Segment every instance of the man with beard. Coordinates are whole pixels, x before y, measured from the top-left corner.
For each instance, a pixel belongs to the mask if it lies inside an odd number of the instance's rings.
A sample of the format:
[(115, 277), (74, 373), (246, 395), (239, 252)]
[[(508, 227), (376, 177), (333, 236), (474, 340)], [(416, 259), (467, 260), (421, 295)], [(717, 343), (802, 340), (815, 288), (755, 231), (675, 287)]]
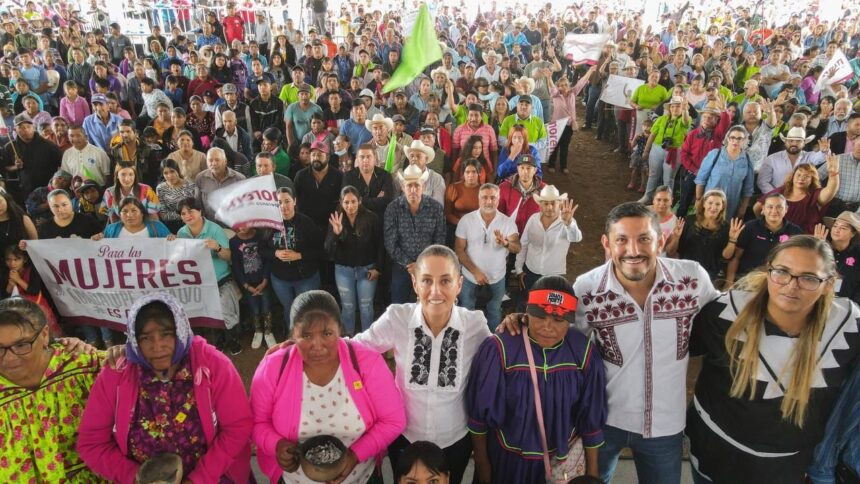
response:
[(376, 213), (380, 220), (384, 220), (385, 210), (393, 198), (395, 193), (392, 176), (382, 168), (377, 166), (375, 147), (369, 144), (363, 144), (358, 147), (354, 168), (348, 172), (344, 173), (343, 186), (352, 186), (358, 189), (363, 195), (361, 204), (366, 208)]
[(834, 106), (834, 112), (829, 122), (828, 128), (825, 137), (830, 137), (837, 133), (846, 131), (848, 122), (848, 118), (852, 111), (852, 101), (846, 98), (837, 100)]
[(817, 167), (825, 162), (825, 153), (829, 147), (826, 138), (819, 141), (820, 151), (811, 152), (803, 150), (804, 145), (813, 139), (815, 135), (806, 136), (806, 131), (798, 126), (790, 129), (786, 135), (779, 134), (786, 149), (772, 154), (765, 159), (760, 168), (757, 180), (757, 187), (765, 194), (783, 186), (787, 177), (798, 164), (808, 163)]
[[(635, 201), (618, 205), (609, 213), (601, 243), (610, 257), (606, 263), (578, 277), (572, 289), (578, 298), (576, 325), (584, 333), (593, 332), (604, 359), (609, 417), (603, 429), (606, 444), (599, 448), (599, 466), (602, 482), (611, 482), (621, 450), (631, 448), (640, 482), (656, 483), (681, 482), (681, 455), (686, 413), (686, 379), (690, 324), (702, 307), (718, 296), (707, 273), (697, 262), (659, 257), (664, 243), (656, 213)], [(523, 315), (513, 314), (505, 318), (505, 326), (516, 333)]]
[(329, 165), (330, 154), (328, 145), (323, 142), (317, 141), (312, 144), (310, 153), (311, 165), (301, 170), (296, 174), (294, 182), (296, 190), (297, 210), (312, 219), (323, 233), (327, 230), (330, 215), (334, 212), (338, 205), (343, 175), (339, 170)]
[[(110, 152), (114, 164), (124, 161), (135, 163), (141, 182), (151, 186), (157, 186), (160, 175), (160, 164), (162, 151), (158, 145), (151, 145), (142, 141), (139, 137), (133, 120), (123, 120), (120, 124), (118, 129), (121, 142), (112, 146)], [(113, 170), (108, 171), (111, 175)]]

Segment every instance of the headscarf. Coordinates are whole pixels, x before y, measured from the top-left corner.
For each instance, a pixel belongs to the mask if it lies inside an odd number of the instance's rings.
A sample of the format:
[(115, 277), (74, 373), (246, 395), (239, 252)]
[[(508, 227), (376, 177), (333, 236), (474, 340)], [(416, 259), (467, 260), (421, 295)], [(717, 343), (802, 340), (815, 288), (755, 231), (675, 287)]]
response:
[(151, 366), (143, 356), (138, 345), (135, 332), (135, 321), (140, 310), (145, 306), (153, 302), (161, 302), (167, 305), (173, 315), (175, 323), (176, 345), (171, 364), (175, 364), (182, 360), (188, 353), (194, 336), (188, 319), (180, 302), (170, 294), (162, 292), (142, 297), (135, 302), (129, 311), (127, 322), (127, 330), (126, 357), (129, 362), (151, 370)]

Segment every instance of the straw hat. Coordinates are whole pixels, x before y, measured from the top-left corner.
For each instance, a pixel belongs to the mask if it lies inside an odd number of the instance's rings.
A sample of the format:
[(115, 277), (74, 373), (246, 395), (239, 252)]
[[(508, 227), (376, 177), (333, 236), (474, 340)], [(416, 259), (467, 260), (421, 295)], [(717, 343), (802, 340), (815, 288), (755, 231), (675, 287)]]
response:
[(793, 127), (788, 131), (787, 135), (780, 134), (780, 139), (785, 142), (789, 140), (798, 141), (803, 141), (804, 145), (810, 142), (815, 138), (815, 135), (806, 136), (805, 129), (801, 127)]
[(403, 150), (408, 159), (411, 152), (414, 150), (420, 151), (426, 155), (428, 161), (433, 160), (435, 156), (435, 152), (433, 148), (425, 145), (422, 141), (418, 140), (413, 140), (410, 146), (404, 146)]
[(398, 178), (403, 184), (414, 181), (418, 181), (423, 184), (429, 178), (430, 172), (428, 169), (423, 170), (416, 165), (411, 164), (403, 170), (397, 173)]
[(436, 75), (439, 74), (443, 75), (447, 80), (448, 76), (448, 71), (442, 66), (432, 70), (431, 73), (430, 78), (435, 80)]
[(526, 76), (521, 76), (516, 82), (524, 87), (525, 94), (527, 95), (531, 94), (534, 90), (536, 84), (534, 79)]
[(392, 131), (394, 127), (393, 119), (388, 118), (381, 114), (377, 113), (372, 118), (365, 121), (365, 128), (369, 131), (371, 131), (372, 126), (376, 124), (384, 124), (388, 131)]
[(832, 227), (833, 223), (837, 220), (841, 220), (847, 223), (854, 229), (856, 238), (856, 234), (860, 234), (860, 215), (854, 212), (848, 211), (844, 211), (835, 218), (829, 217), (824, 217), (823, 220), (824, 224), (829, 228)]
[(497, 53), (493, 50), (488, 50), (482, 53), (482, 58), (485, 63), (488, 63), (488, 59), (493, 56), (498, 64), (502, 59), (502, 55), (498, 53)]
[(553, 185), (545, 185), (539, 193), (535, 193), (533, 196), (536, 202), (540, 203), (546, 201), (563, 201), (568, 199), (568, 193), (560, 194), (557, 188)]

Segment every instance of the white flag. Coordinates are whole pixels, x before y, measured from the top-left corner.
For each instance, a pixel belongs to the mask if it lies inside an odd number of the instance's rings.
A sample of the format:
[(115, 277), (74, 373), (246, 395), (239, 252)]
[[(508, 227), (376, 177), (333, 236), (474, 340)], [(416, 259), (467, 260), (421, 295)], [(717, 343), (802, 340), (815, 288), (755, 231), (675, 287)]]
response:
[(854, 73), (851, 65), (842, 50), (838, 49), (825, 67), (816, 84), (816, 90), (821, 91), (824, 87), (839, 83), (852, 78)]
[(562, 133), (569, 122), (569, 118), (566, 117), (550, 123), (546, 125), (547, 137), (547, 142), (544, 149), (542, 149), (540, 154), (542, 163), (548, 163), (549, 157), (557, 146)]
[(601, 94), (600, 100), (608, 104), (628, 109), (632, 108), (629, 102), (633, 92), (641, 85), (645, 82), (639, 79), (614, 75), (610, 75), (606, 85)]
[(272, 175), (250, 178), (215, 191), (207, 198), (207, 203), (215, 214), (215, 218), (235, 230), (249, 227), (268, 228), (279, 230), (283, 230), (283, 218), (280, 211), (276, 191), (275, 181)]
[(566, 57), (576, 64), (583, 63), (595, 64), (599, 58), (604, 46), (610, 39), (609, 34), (571, 34), (566, 35), (564, 43), (564, 50)]

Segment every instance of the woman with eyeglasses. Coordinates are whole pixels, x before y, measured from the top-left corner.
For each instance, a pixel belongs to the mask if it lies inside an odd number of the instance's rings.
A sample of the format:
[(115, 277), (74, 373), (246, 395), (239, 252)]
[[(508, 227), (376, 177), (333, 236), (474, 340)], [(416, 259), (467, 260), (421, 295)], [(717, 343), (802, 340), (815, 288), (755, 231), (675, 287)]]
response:
[(860, 221), (860, 214), (848, 211), (844, 211), (835, 218), (825, 217), (822, 224), (816, 226), (814, 232), (815, 237), (828, 241), (833, 250), (839, 277), (835, 288), (838, 296), (847, 297), (860, 306), (860, 267)]
[(690, 355), (704, 357), (693, 400), (688, 409), (686, 434), (690, 439), (693, 482), (756, 482), (803, 483), (816, 446), (823, 436), (827, 420), (842, 385), (860, 355), (858, 324), (860, 309), (849, 300), (835, 295), (836, 267), (832, 250), (824, 241), (802, 234), (778, 245), (768, 254), (766, 264), (739, 281), (736, 287), (704, 307), (692, 324)]
[(755, 174), (751, 159), (746, 149), (748, 136), (748, 130), (743, 125), (735, 125), (728, 130), (723, 147), (711, 150), (704, 158), (695, 180), (696, 190), (696, 200), (700, 199), (705, 192), (715, 189), (720, 189), (725, 193), (727, 200), (726, 218), (744, 218), (747, 208), (754, 191), (754, 178)]

